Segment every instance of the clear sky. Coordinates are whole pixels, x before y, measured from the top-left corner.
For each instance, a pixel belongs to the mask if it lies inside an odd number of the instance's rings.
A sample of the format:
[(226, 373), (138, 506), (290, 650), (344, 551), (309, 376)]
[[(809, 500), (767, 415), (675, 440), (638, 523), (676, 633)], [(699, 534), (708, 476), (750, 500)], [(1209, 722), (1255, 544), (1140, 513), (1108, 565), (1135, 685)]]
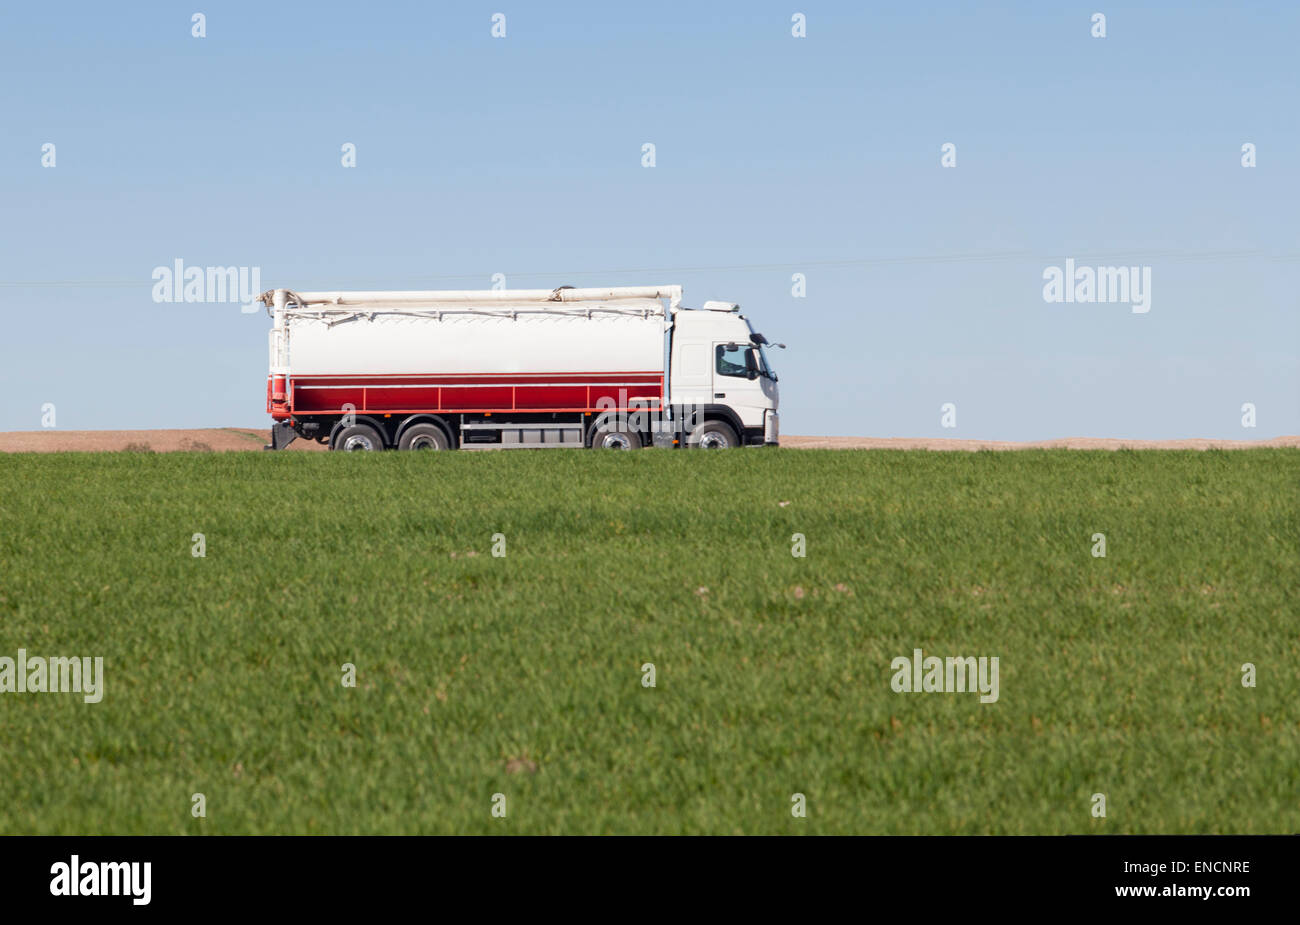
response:
[[(173, 264), (260, 267), (262, 288), (488, 288), (498, 272), (513, 286), (685, 284), (687, 304), (737, 300), (760, 331), (790, 347), (771, 356), (781, 381), (785, 433), (1027, 440), (1069, 436), (1263, 438), (1300, 432), (1300, 3), (1072, 3), (661, 2), (193, 3), (8, 3), (0, 13), (0, 215), (0, 430), (39, 429), (43, 403), (55, 403), (59, 429), (264, 426), (268, 319), (232, 304), (154, 303), (152, 270)], [(1045, 303), (1043, 271), (1073, 256), (1077, 264), (1151, 267), (1150, 311), (1135, 314), (1127, 303)], [(943, 403), (957, 405), (956, 429), (940, 426)], [(1243, 403), (1255, 404), (1257, 428), (1241, 427)], [(807, 297), (791, 296), (793, 273), (806, 274)], [(206, 38), (192, 37), (192, 13), (206, 15)], [(806, 38), (790, 35), (795, 12), (806, 14)], [(356, 168), (341, 166), (343, 144), (356, 145)], [(941, 167), (943, 144), (956, 145), (956, 167)], [(495, 12), (506, 14), (506, 37), (491, 37)], [(1106, 38), (1091, 36), (1096, 11), (1106, 14)], [(1244, 143), (1256, 145), (1256, 167), (1241, 166)], [(655, 167), (641, 166), (644, 143), (655, 144)], [(55, 167), (42, 167), (44, 144), (55, 146)]]

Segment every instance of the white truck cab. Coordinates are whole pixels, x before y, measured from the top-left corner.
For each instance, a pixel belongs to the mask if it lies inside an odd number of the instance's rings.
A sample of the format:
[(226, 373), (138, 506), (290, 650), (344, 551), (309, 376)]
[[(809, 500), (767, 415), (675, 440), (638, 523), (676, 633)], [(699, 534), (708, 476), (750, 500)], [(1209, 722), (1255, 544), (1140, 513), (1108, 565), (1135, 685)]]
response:
[(693, 426), (688, 439), (703, 448), (720, 448), (732, 445), (777, 444), (779, 437), (779, 397), (777, 379), (766, 356), (766, 338), (754, 331), (735, 303), (705, 302), (702, 309), (678, 309), (673, 316), (669, 381), (669, 404), (675, 408), (691, 408), (707, 419), (731, 424), (727, 429)]

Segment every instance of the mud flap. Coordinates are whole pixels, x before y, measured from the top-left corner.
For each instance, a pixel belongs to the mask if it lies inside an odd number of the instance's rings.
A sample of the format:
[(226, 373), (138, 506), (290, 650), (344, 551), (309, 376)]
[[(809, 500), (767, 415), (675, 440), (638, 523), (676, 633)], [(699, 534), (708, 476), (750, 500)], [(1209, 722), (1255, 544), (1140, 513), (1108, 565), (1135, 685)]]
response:
[(280, 450), (285, 448), (299, 436), (288, 421), (278, 421), (271, 427), (271, 443), (264, 446), (263, 450)]

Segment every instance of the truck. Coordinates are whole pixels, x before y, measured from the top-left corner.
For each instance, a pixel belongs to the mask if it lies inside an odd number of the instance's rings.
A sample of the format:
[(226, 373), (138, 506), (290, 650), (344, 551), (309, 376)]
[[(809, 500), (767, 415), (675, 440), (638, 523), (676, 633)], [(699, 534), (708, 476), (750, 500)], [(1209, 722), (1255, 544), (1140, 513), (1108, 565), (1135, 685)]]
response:
[(546, 448), (637, 449), (644, 447), (717, 449), (779, 445), (778, 378), (768, 360), (768, 340), (754, 329), (735, 303), (708, 301), (699, 310), (682, 307), (682, 285), (629, 287), (431, 291), (307, 292), (276, 288), (259, 296), (272, 319), (266, 402), (273, 423), (270, 450), (280, 450), (299, 438), (319, 441), (338, 451)]

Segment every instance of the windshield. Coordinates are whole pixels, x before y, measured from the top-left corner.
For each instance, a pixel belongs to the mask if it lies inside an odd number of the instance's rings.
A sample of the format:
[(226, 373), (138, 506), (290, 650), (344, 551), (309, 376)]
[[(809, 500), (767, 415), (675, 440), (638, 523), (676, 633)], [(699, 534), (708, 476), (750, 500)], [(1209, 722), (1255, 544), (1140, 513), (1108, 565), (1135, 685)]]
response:
[(764, 347), (760, 345), (758, 351), (761, 367), (761, 374), (774, 381), (776, 377), (771, 367)]

